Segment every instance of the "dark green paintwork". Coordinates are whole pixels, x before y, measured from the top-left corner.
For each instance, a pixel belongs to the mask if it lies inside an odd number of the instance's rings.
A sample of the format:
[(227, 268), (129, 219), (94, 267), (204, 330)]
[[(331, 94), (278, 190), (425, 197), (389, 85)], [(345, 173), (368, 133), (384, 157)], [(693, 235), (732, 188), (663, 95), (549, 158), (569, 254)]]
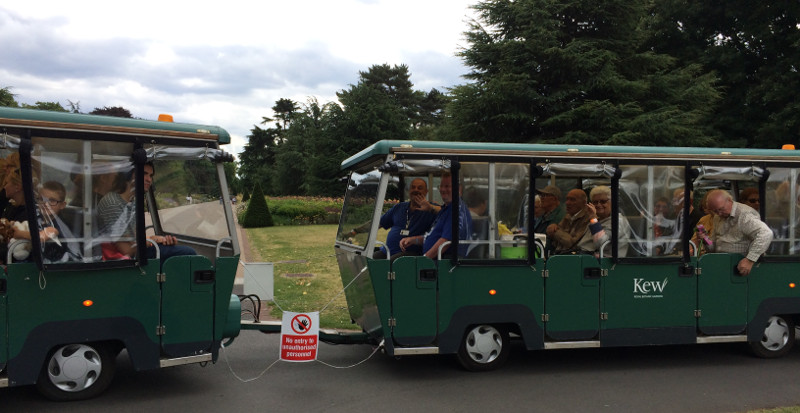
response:
[[(176, 256), (168, 259), (163, 266), (164, 273), (168, 275), (162, 287), (162, 324), (165, 328), (165, 334), (161, 337), (162, 349), (169, 357), (181, 357), (210, 351), (214, 326), (213, 320), (214, 312), (214, 283), (197, 284), (194, 280), (194, 271), (211, 269), (211, 262), (204, 256)], [(182, 343), (192, 343), (193, 348), (181, 347), (180, 351), (174, 348)]]
[(436, 279), (426, 281), (420, 279), (420, 271), (424, 269), (436, 269), (433, 260), (424, 257), (402, 257), (394, 261), (392, 268), (395, 274), (395, 279), (392, 283), (392, 312), (397, 324), (393, 329), (393, 338), (395, 343), (402, 346), (428, 345), (435, 341), (437, 333), (436, 315), (437, 301)]
[[(214, 340), (220, 340), (223, 338), (236, 337), (240, 332), (241, 306), (237, 296), (232, 296), (233, 286), (237, 268), (239, 263), (239, 255), (228, 257), (217, 257), (215, 263), (215, 290), (214, 301), (215, 305), (214, 310)], [(232, 297), (226, 301), (225, 297)]]
[[(757, 263), (747, 277), (748, 285), (748, 299), (747, 303), (748, 315), (748, 323), (753, 320), (763, 301), (775, 298), (791, 298), (796, 299), (800, 298), (800, 263), (779, 263)], [(796, 307), (792, 307), (790, 312), (783, 314), (800, 314), (800, 304)], [(731, 262), (738, 262), (743, 256), (736, 254)], [(791, 284), (796, 285), (793, 289)]]
[[(603, 278), (601, 283), (603, 289), (602, 308), (609, 318), (601, 323), (601, 329), (649, 329), (656, 328), (693, 327), (697, 324), (694, 312), (697, 300), (697, 279), (695, 275), (681, 276), (678, 270), (683, 265), (675, 262), (636, 264), (621, 264), (611, 265), (610, 261), (605, 261), (605, 267), (609, 269), (608, 276)], [(654, 283), (661, 283), (662, 288), (659, 292)], [(601, 330), (601, 341), (604, 334)]]
[(744, 331), (748, 320), (747, 298), (748, 294), (748, 277), (742, 277), (734, 274), (733, 270), (741, 256), (729, 254), (706, 254), (698, 259), (702, 274), (698, 280), (698, 308), (701, 312), (701, 316), (698, 320), (698, 327), (701, 332), (708, 335), (731, 334), (736, 334)]
[[(537, 264), (533, 267), (527, 266), (460, 266), (453, 268), (448, 260), (444, 260), (438, 263), (439, 271), (439, 332), (447, 331), (455, 313), (461, 308), (468, 307), (515, 305), (520, 304), (530, 309), (532, 314), (539, 317), (543, 313), (544, 305), (542, 269), (541, 260), (537, 260)], [(496, 319), (496, 323), (505, 323), (508, 319)], [(491, 289), (495, 291), (494, 295), (490, 294)], [(459, 331), (459, 337), (464, 331)], [(541, 324), (540, 318), (536, 323)]]
[[(0, 119), (4, 118), (24, 120), (54, 122), (76, 125), (77, 130), (81, 124), (101, 126), (122, 127), (169, 131), (193, 133), (206, 133), (217, 135), (216, 141), (220, 144), (228, 144), (231, 140), (229, 133), (225, 130), (217, 126), (169, 122), (163, 122), (147, 120), (94, 115), (27, 109), (0, 107)], [(68, 129), (65, 125), (64, 129)]]
[[(7, 293), (0, 293), (0, 366), (2, 366), (8, 361), (8, 343), (7, 336), (8, 338), (7, 321)], [(0, 283), (7, 282), (7, 278), (4, 272), (0, 271)]]
[(586, 340), (595, 337), (600, 327), (600, 277), (588, 278), (584, 276), (584, 268), (600, 268), (598, 260), (590, 255), (561, 255), (550, 257), (546, 264), (549, 276), (545, 280), (545, 311), (548, 315), (549, 319), (546, 324), (546, 330), (548, 337), (558, 340)]
[[(143, 326), (149, 340), (156, 344), (159, 340), (155, 329), (159, 325), (160, 299), (160, 287), (156, 279), (158, 260), (151, 260), (149, 264), (140, 268), (132, 268), (96, 271), (47, 272), (40, 281), (40, 273), (33, 263), (16, 263), (7, 266), (9, 284), (8, 291), (9, 360), (20, 353), (30, 332), (42, 323), (76, 320), (109, 319), (126, 316), (137, 321)], [(92, 300), (93, 305), (87, 307), (83, 304), (85, 300)]]

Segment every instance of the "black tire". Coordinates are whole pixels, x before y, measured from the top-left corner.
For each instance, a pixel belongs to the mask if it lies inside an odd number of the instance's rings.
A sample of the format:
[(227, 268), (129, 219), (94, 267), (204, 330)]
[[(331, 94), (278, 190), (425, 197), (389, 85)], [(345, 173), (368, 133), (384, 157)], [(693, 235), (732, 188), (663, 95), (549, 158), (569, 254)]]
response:
[(508, 333), (505, 329), (491, 325), (477, 325), (469, 328), (465, 334), (457, 354), (458, 361), (466, 370), (473, 371), (488, 371), (496, 369), (503, 365), (507, 359), (509, 354), (509, 337)]
[(755, 355), (762, 358), (777, 358), (786, 355), (793, 348), (795, 341), (795, 326), (792, 319), (782, 316), (771, 316), (765, 325), (761, 340), (749, 343), (752, 350)]
[(115, 373), (115, 360), (109, 348), (101, 344), (71, 344), (59, 346), (49, 354), (41, 371), (36, 384), (38, 391), (47, 398), (56, 401), (71, 401), (88, 399), (97, 396), (107, 389), (111, 382)]

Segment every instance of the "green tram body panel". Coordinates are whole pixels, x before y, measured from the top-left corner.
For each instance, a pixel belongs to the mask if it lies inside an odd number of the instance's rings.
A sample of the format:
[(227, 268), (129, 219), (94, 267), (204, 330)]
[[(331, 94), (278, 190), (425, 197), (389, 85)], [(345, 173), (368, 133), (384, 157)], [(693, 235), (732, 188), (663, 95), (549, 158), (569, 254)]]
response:
[[(225, 338), (238, 336), (240, 326), (240, 305), (237, 297), (231, 295), (239, 259), (238, 246), (233, 232), (227, 238), (231, 247), (217, 242), (218, 238), (176, 233), (192, 238), (199, 255), (172, 257), (162, 265), (156, 258), (141, 262), (103, 262), (96, 260), (70, 262), (67, 266), (45, 265), (41, 271), (34, 262), (8, 263), (0, 273), (0, 372), (9, 387), (35, 383), (49, 352), (61, 345), (81, 343), (98, 343), (109, 352), (125, 348), (135, 370), (157, 369), (162, 366), (207, 361), (209, 357), (190, 358), (163, 363), (166, 359), (211, 353), (211, 360), (217, 360), (219, 344)], [(188, 148), (187, 154), (171, 151), (172, 160), (195, 160), (198, 147), (213, 147), (230, 142), (230, 136), (223, 128), (212, 126), (9, 108), (0, 108), (0, 126), (10, 134), (55, 142), (59, 139), (83, 140), (97, 142), (129, 143), (148, 142), (143, 146), (163, 145), (177, 149)], [(218, 177), (223, 178), (221, 160), (213, 160)], [(226, 216), (225, 223), (234, 222), (230, 210), (220, 206)], [(58, 149), (45, 145), (42, 153), (58, 153)], [(230, 256), (219, 257), (214, 255), (215, 248), (218, 256), (221, 250), (230, 251)], [(80, 156), (109, 155), (101, 150)], [(31, 190), (30, 182), (23, 182), (26, 192)], [(220, 191), (227, 197), (226, 186), (221, 184)], [(34, 251), (31, 259), (37, 259), (38, 252)], [(151, 208), (151, 217), (157, 216)]]
[[(599, 258), (589, 255), (566, 255), (515, 261), (504, 259), (481, 261), (443, 259), (437, 262), (424, 257), (404, 257), (395, 261), (366, 258), (364, 247), (341, 239), (337, 240), (337, 255), (352, 319), (375, 338), (385, 340), (389, 355), (395, 348), (425, 348), (418, 353), (456, 353), (470, 327), (481, 324), (499, 325), (520, 336), (528, 349), (576, 347), (660, 345), (760, 340), (770, 316), (783, 315), (800, 322), (800, 257), (768, 255), (754, 266), (750, 276), (740, 277), (735, 270), (741, 254), (710, 253), (701, 257), (653, 256), (630, 250), (624, 259)], [(685, 172), (703, 165), (748, 168), (800, 169), (797, 151), (739, 148), (678, 148), (398, 141), (380, 141), (342, 162), (342, 169), (363, 173), (376, 171), (404, 180), (403, 171), (392, 173), (392, 168), (404, 168), (403, 162), (418, 162), (419, 171), (409, 168), (408, 178), (420, 175), (429, 179), (450, 166), (444, 160), (461, 163), (462, 167), (471, 163), (571, 163), (580, 158), (595, 159), (604, 165), (665, 166), (676, 167), (676, 180), (683, 186), (687, 181)], [(642, 180), (642, 188), (653, 188), (650, 181)], [(607, 177), (619, 189), (619, 178)], [(384, 199), (385, 193), (377, 193), (372, 199)], [(383, 205), (376, 205), (374, 212), (378, 216)], [(637, 218), (628, 211), (628, 218)]]
[[(698, 278), (698, 308), (702, 314), (698, 322), (698, 327), (701, 333), (709, 335), (730, 334), (739, 334), (745, 331), (748, 320), (748, 281), (752, 277), (740, 277), (734, 273), (733, 269), (741, 258), (741, 255), (721, 254), (706, 254), (698, 259), (702, 274)], [(754, 268), (753, 274), (764, 271), (762, 266), (769, 266), (769, 264), (762, 264)]]
[(7, 315), (8, 311), (7, 296), (7, 286), (8, 286), (6, 274), (0, 270), (0, 371), (4, 368), (8, 360), (8, 344), (7, 337), (9, 337), (8, 332)]
[[(586, 255), (552, 256), (546, 266), (541, 258), (532, 265), (485, 266), (464, 264), (453, 267), (448, 259), (436, 262), (425, 257), (404, 257), (395, 261), (360, 258), (365, 261), (364, 273), (349, 289), (347, 298), (353, 320), (377, 339), (386, 339), (388, 348), (437, 346), (442, 354), (456, 352), (467, 327), (478, 324), (504, 325), (521, 335), (527, 349), (542, 349), (546, 342), (597, 340), (603, 347), (696, 343), (700, 336), (752, 334), (751, 341), (759, 338), (763, 330), (758, 328), (772, 314), (800, 314), (800, 290), (790, 285), (800, 285), (800, 263), (759, 263), (748, 278), (732, 274), (733, 265), (742, 257), (737, 254), (710, 254), (690, 263), (700, 267), (702, 275), (682, 270), (683, 264), (674, 263), (623, 264)], [(603, 269), (608, 272), (600, 278), (592, 269)], [(549, 271), (547, 277), (542, 276), (545, 268)]]

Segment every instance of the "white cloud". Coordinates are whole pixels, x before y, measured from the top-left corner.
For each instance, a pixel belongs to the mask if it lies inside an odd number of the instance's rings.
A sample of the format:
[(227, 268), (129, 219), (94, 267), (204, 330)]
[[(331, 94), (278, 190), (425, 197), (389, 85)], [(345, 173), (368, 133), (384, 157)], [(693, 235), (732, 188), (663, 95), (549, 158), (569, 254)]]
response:
[(123, 4), (95, 0), (72, 2), (31, 0), (0, 5), (0, 62), (0, 87), (10, 86), (20, 102), (57, 101), (66, 106), (67, 100), (80, 101), (83, 112), (105, 106), (123, 106), (139, 117), (155, 119), (159, 113), (172, 113), (176, 120), (223, 126), (234, 136), (234, 153), (240, 150), (252, 126), (271, 114), (270, 108), (278, 98), (290, 98), (303, 104), (312, 95), (322, 103), (335, 99), (335, 92), (357, 81), (359, 71), (375, 64), (407, 64), (417, 89), (446, 88), (464, 81), (459, 77), (467, 71), (455, 54), (463, 44), (469, 0), (299, 0), (290, 2), (231, 0), (219, 3), (194, 3), (146, 0)]

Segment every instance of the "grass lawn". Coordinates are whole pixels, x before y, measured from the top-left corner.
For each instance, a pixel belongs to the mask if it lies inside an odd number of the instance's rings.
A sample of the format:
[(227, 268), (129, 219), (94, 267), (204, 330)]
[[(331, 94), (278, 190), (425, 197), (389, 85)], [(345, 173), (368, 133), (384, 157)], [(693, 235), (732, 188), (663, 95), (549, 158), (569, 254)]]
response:
[[(334, 253), (334, 241), (338, 225), (303, 225), (299, 226), (279, 226), (263, 228), (246, 229), (251, 249), (250, 261), (274, 262), (274, 293), (276, 306), (272, 304), (270, 314), (280, 319), (282, 313), (280, 309), (296, 312), (308, 312), (319, 311), (327, 305), (326, 309), (320, 313), (320, 326), (324, 328), (351, 329), (361, 329), (356, 325), (351, 323), (344, 294), (337, 296), (343, 288)], [(295, 276), (299, 274), (312, 274), (309, 276)]]

